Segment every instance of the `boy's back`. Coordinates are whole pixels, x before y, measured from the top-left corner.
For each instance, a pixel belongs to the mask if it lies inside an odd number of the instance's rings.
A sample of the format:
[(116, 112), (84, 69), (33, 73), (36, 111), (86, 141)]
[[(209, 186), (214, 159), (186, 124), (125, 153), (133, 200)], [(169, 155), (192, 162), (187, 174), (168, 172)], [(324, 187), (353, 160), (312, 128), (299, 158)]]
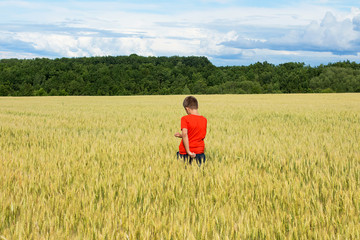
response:
[(189, 96), (184, 99), (183, 106), (185, 110), (188, 115), (181, 118), (181, 133), (175, 133), (175, 137), (181, 138), (182, 140), (179, 147), (179, 152), (177, 152), (177, 157), (185, 160), (183, 161), (189, 160), (190, 165), (192, 161), (195, 158), (198, 164), (205, 163), (206, 157), (204, 153), (205, 148), (204, 139), (206, 135), (207, 119), (198, 113), (198, 102), (196, 98), (192, 96)]
[[(193, 152), (196, 154), (200, 154), (204, 153), (205, 146), (204, 141), (205, 135), (206, 137), (207, 119), (201, 115), (197, 115), (191, 114), (189, 115), (183, 116), (181, 119), (181, 129), (186, 128), (188, 131), (189, 147), (191, 152)], [(182, 154), (187, 154), (184, 145), (183, 141), (181, 141), (179, 148), (179, 153)]]

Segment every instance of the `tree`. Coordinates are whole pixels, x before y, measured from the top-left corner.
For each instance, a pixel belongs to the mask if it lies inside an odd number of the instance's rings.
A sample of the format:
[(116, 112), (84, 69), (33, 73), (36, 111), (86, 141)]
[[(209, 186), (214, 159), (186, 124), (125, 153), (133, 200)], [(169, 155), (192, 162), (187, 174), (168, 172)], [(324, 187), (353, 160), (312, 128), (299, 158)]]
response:
[(51, 89), (51, 91), (49, 93), (50, 96), (58, 96), (59, 94), (57, 90), (55, 89)]
[(257, 94), (262, 93), (262, 88), (258, 82), (246, 81), (242, 81), (244, 82), (240, 82), (238, 87), (240, 88), (247, 93), (251, 93), (249, 94), (255, 93)]
[(187, 95), (191, 94), (191, 92), (187, 85), (185, 85), (185, 86), (182, 93), (183, 95)]
[(360, 92), (360, 63), (346, 61), (315, 67), (307, 66), (303, 63), (297, 63), (291, 62), (278, 65), (273, 65), (266, 62), (252, 64), (248, 66), (237, 66), (215, 67), (206, 57), (143, 57), (133, 54), (129, 56), (114, 56), (84, 58), (36, 59), (0, 59), (0, 95), (5, 96), (9, 95), (20, 96), (42, 95), (46, 94), (53, 95), (116, 95), (161, 94), (201, 94), (206, 93), (210, 94), (267, 93), (320, 92), (332, 90), (338, 92)]
[(12, 91), (9, 85), (0, 85), (0, 96), (6, 96), (11, 95)]
[(31, 84), (27, 83), (23, 85), (21, 85), (19, 93), (19, 96), (32, 96), (33, 94), (33, 88)]
[(35, 90), (33, 95), (38, 96), (47, 96), (47, 92), (42, 88), (38, 89), (40, 90)]
[(204, 79), (201, 79), (197, 80), (194, 84), (193, 89), (192, 89), (194, 93), (198, 94), (202, 94), (206, 93), (207, 85), (205, 80)]

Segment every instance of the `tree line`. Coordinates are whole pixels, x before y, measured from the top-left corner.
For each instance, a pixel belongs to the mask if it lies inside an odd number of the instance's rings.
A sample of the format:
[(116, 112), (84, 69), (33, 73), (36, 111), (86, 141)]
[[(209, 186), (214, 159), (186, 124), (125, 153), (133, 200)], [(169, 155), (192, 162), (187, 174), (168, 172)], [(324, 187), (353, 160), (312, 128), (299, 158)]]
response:
[(167, 57), (144, 57), (133, 54), (129, 56), (116, 56), (94, 57), (47, 59), (48, 58), (25, 59), (0, 59), (0, 96), (92, 95), (153, 95), (182, 94), (244, 94), (279, 93), (360, 92), (360, 64), (348, 61), (333, 63), (312, 67), (299, 62), (292, 62), (276, 65), (265, 62), (259, 62), (246, 66), (236, 66), (216, 67), (205, 57), (181, 57), (177, 56)]

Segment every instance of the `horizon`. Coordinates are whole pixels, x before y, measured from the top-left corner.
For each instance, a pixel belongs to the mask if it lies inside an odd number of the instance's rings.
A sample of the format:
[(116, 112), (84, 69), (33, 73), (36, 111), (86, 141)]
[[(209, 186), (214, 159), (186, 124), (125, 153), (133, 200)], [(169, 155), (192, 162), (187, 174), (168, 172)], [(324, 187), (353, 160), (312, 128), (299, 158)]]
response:
[(0, 1), (1, 22), (0, 27), (0, 59), (67, 58), (78, 57), (127, 56), (134, 54), (145, 57), (198, 56), (206, 56), (214, 66), (248, 66), (261, 61), (276, 65), (289, 62), (302, 62), (306, 65), (313, 66), (325, 65), (343, 61), (360, 62), (360, 5), (357, 1), (323, 0), (312, 1), (308, 0), (289, 1), (277, 0), (272, 2), (243, 0), (239, 1), (227, 0), (166, 1), (162, 0), (152, 1), (137, 0), (131, 2), (110, 0), (105, 2), (94, 0), (57, 1), (47, 2), (42, 0), (20, 1)]
[(51, 58), (45, 57), (25, 58), (0, 58), (0, 61), (5, 60), (31, 60), (42, 59), (55, 60), (64, 58), (69, 59), (91, 58), (102, 57), (130, 57), (130, 55), (136, 55), (139, 57), (145, 57), (143, 58), (152, 57), (159, 58), (164, 57), (168, 58), (175, 57), (206, 57), (210, 62), (210, 63), (216, 67), (246, 67), (259, 63), (263, 64), (266, 63), (271, 65), (278, 66), (282, 64), (291, 63), (303, 63), (305, 67), (306, 66), (309, 66), (315, 68), (320, 67), (318, 66), (323, 65), (325, 66), (337, 63), (345, 62), (349, 62), (351, 63), (355, 62), (356, 64), (360, 64), (355, 61), (351, 61), (347, 59), (341, 60), (334, 62), (330, 62), (325, 64), (323, 63), (316, 65), (311, 65), (304, 62), (299, 61), (289, 62), (284, 62), (276, 64), (265, 60), (266, 61), (260, 62), (261, 61), (253, 62), (248, 63), (250, 64), (244, 65), (215, 65), (208, 57), (204, 56), (180, 56), (176, 55), (168, 56), (144, 56), (133, 53), (134, 54), (126, 55), (117, 55), (111, 56), (113, 55), (101, 56), (91, 56), (71, 57), (59, 57)]

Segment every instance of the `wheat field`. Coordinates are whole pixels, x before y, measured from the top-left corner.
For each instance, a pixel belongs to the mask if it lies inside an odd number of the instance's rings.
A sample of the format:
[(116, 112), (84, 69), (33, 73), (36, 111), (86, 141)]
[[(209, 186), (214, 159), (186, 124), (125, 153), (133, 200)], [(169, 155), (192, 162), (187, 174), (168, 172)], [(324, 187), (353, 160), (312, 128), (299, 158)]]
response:
[(185, 96), (75, 97), (0, 98), (0, 239), (226, 239), (360, 239), (360, 94), (295, 94), (291, 95), (198, 95), (199, 112), (208, 119), (208, 129), (205, 141), (207, 162), (199, 168), (195, 165), (186, 165), (175, 157), (180, 141), (172, 135), (180, 129), (180, 119), (185, 113), (181, 103)]

